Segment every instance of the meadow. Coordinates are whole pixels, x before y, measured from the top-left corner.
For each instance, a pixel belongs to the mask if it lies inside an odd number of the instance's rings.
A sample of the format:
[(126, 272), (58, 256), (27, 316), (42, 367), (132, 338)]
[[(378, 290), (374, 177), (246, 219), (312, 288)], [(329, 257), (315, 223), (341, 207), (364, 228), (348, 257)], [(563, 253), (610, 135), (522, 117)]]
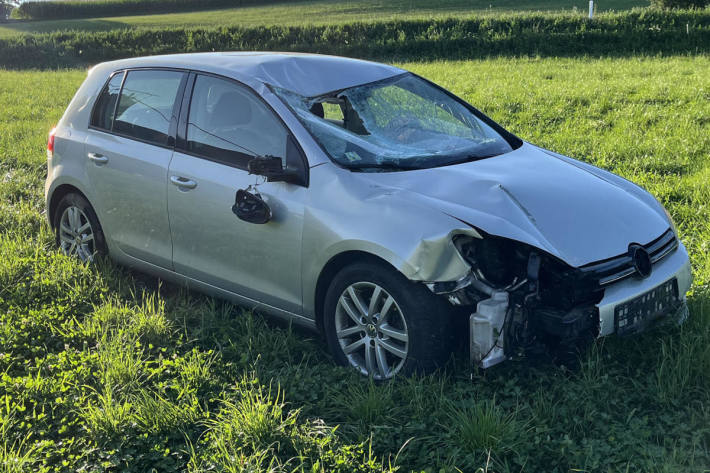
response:
[(276, 323), (260, 314), (163, 283), (104, 261), (88, 268), (59, 254), (44, 219), (45, 138), (85, 76), (86, 70), (0, 71), (0, 435), (0, 472), (186, 471), (321, 472), (343, 471), (514, 472), (620, 471), (699, 472), (710, 469), (710, 107), (709, 56), (677, 57), (498, 59), (400, 64), (456, 92), (526, 140), (616, 172), (646, 187), (668, 208), (691, 255), (695, 279), (690, 299), (691, 317), (684, 327), (652, 331), (636, 338), (600, 340), (581, 360), (581, 370), (572, 372), (542, 361), (525, 360), (508, 363), (469, 378), (465, 354), (458, 354), (443, 372), (376, 385), (334, 365), (318, 336)]
[[(265, 5), (247, 5), (237, 8), (227, 8), (175, 13), (164, 13), (168, 8), (160, 8), (161, 13), (138, 15), (131, 12), (131, 6), (124, 0), (113, 0), (108, 2), (91, 2), (109, 4), (115, 13), (111, 15), (86, 13), (90, 18), (57, 19), (57, 12), (52, 12), (54, 19), (42, 21), (24, 21), (5, 24), (0, 23), (0, 38), (23, 33), (42, 33), (73, 30), (90, 31), (103, 31), (115, 29), (150, 29), (170, 27), (186, 28), (224, 26), (254, 27), (259, 26), (294, 26), (350, 23), (360, 21), (425, 20), (436, 18), (465, 17), (475, 14), (495, 14), (518, 11), (567, 11), (585, 15), (588, 9), (588, 0), (545, 0), (541, 1), (525, 0), (520, 1), (510, 0), (442, 0), (435, 2), (428, 0), (358, 0), (335, 2), (329, 0), (313, 0), (270, 2)], [(598, 12), (621, 11), (650, 5), (647, 0), (607, 0), (598, 2)], [(86, 7), (87, 2), (74, 2)]]

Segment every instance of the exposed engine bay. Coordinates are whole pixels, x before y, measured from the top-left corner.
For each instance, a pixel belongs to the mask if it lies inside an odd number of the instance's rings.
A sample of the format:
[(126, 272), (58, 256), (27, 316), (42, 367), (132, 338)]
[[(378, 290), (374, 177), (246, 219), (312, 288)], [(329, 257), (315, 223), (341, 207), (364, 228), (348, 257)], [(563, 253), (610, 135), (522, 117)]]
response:
[[(446, 297), (452, 305), (471, 309), (469, 347), (472, 364), (486, 369), (507, 359), (538, 353), (546, 353), (562, 363), (568, 362), (593, 341), (600, 333), (600, 320), (597, 305), (603, 298), (606, 286), (620, 279), (634, 275), (633, 262), (630, 255), (623, 255), (579, 268), (574, 268), (554, 257), (526, 244), (488, 235), (478, 239), (462, 235), (454, 238), (454, 244), (461, 255), (471, 267), (471, 272), (461, 281), (427, 284), (432, 291)], [(666, 287), (661, 287), (644, 297), (640, 302), (652, 302), (652, 307), (639, 312), (638, 320), (630, 320), (628, 327), (616, 326), (617, 333), (641, 331), (652, 318), (676, 308), (679, 304), (676, 281), (669, 281)], [(648, 249), (649, 261), (658, 261), (677, 247), (677, 240), (672, 232), (668, 232), (642, 248)], [(636, 248), (632, 244), (630, 253)]]

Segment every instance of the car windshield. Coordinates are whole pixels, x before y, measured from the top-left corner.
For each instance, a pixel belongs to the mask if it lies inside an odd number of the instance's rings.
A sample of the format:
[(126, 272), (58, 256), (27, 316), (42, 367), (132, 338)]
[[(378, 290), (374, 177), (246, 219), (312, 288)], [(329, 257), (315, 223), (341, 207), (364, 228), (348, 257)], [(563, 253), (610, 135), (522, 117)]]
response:
[(496, 156), (512, 150), (511, 144), (458, 100), (424, 80), (412, 74), (404, 74), (395, 77), (315, 97), (305, 97), (283, 89), (274, 90), (293, 109), (300, 120), (335, 162), (347, 167), (364, 171), (388, 171), (429, 168)]

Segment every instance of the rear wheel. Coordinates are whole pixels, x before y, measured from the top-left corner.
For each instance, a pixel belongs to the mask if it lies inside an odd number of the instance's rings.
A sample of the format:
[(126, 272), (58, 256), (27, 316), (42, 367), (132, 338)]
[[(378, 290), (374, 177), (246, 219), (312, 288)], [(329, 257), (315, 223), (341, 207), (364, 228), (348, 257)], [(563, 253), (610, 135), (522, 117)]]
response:
[(75, 193), (70, 193), (63, 197), (57, 207), (54, 224), (56, 243), (64, 254), (77, 258), (83, 262), (92, 262), (95, 255), (105, 253), (105, 239), (94, 210), (84, 197)]
[(364, 375), (382, 380), (391, 378), (398, 374), (410, 374), (414, 372), (428, 372), (443, 364), (451, 354), (451, 310), (446, 303), (435, 296), (423, 285), (411, 282), (394, 269), (381, 264), (367, 262), (351, 265), (340, 271), (333, 280), (325, 298), (324, 313), (324, 326), (329, 347), (335, 358), (341, 365), (350, 365)]

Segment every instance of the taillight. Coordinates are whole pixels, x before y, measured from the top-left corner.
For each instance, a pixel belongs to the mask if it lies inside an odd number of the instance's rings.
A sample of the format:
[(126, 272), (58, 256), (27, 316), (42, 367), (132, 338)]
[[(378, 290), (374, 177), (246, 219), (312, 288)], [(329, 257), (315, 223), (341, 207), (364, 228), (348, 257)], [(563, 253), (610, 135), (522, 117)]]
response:
[(50, 132), (49, 134), (47, 146), (47, 156), (49, 160), (53, 157), (55, 138), (56, 128), (53, 128)]

